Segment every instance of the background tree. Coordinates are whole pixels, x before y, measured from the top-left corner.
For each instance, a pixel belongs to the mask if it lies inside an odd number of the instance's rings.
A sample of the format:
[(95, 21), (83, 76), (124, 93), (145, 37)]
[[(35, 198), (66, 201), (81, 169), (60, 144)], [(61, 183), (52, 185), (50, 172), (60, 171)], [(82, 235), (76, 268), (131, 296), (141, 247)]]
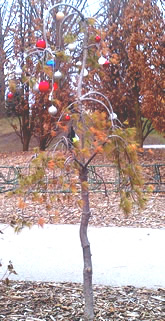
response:
[(9, 60), (9, 65), (8, 84), (9, 90), (13, 95), (13, 99), (7, 97), (7, 112), (18, 118), (19, 128), (13, 122), (11, 117), (10, 121), (12, 126), (15, 130), (16, 134), (20, 137), (23, 147), (23, 151), (28, 150), (33, 128), (33, 122), (30, 121), (29, 114), (29, 87), (28, 83), (23, 84), (23, 78), (22, 69), (24, 68), (25, 58), (25, 52), (27, 49), (27, 47), (31, 45), (33, 40), (33, 33), (35, 29), (37, 16), (36, 6), (33, 7), (30, 1), (24, 0), (26, 1), (18, 1), (15, 8), (17, 24), (15, 24), (15, 28), (16, 32), (13, 42), (13, 54), (14, 58)]
[(115, 111), (121, 121), (126, 121), (131, 126), (136, 126), (137, 135), (137, 140), (141, 146), (144, 140), (147, 136), (154, 128), (163, 133), (165, 128), (164, 108), (163, 96), (164, 98), (164, 31), (164, 24), (163, 13), (158, 6), (157, 1), (128, 0), (122, 1), (111, 1), (105, 2), (106, 13), (100, 18), (104, 19), (105, 32), (102, 44), (102, 56), (108, 61), (99, 68), (91, 76), (90, 82), (95, 82), (95, 87), (98, 88), (108, 96), (112, 103)]
[(14, 0), (9, 3), (9, 1), (5, 0), (0, 7), (0, 58), (1, 56), (0, 63), (0, 117), (4, 117), (5, 113), (5, 64), (7, 59), (8, 59), (12, 52), (13, 48), (13, 38), (14, 32), (15, 16), (14, 12), (15, 4), (15, 0)]
[[(142, 181), (136, 155), (136, 144), (132, 140), (134, 132), (130, 129), (125, 130), (119, 127), (113, 120), (113, 110), (109, 101), (106, 96), (94, 90), (90, 92), (86, 91), (84, 79), (85, 74), (88, 78), (87, 69), (92, 73), (92, 68), (90, 62), (88, 67), (88, 55), (91, 47), (98, 47), (98, 36), (94, 31), (91, 37), (91, 31), (90, 20), (85, 18), (79, 10), (72, 8), (72, 14), (77, 16), (80, 34), (76, 40), (77, 54), (81, 59), (81, 66), (77, 81), (77, 88), (73, 102), (63, 109), (61, 116), (66, 112), (70, 114), (72, 126), (80, 140), (69, 141), (64, 139), (66, 150), (64, 154), (59, 150), (60, 142), (63, 142), (60, 136), (53, 149), (53, 153), (42, 153), (32, 162), (32, 173), (20, 179), (21, 188), (18, 192), (23, 193), (25, 201), (29, 191), (35, 191), (35, 200), (41, 200), (42, 196), (41, 189), (48, 187), (55, 189), (69, 188), (73, 196), (80, 190), (81, 197), (78, 203), (82, 210), (80, 229), (80, 238), (83, 251), (84, 266), (83, 275), (83, 281), (85, 302), (84, 321), (94, 321), (92, 284), (92, 266), (90, 246), (87, 234), (87, 231), (90, 215), (89, 192), (88, 179), (89, 164), (100, 154), (106, 156), (109, 160), (114, 161), (118, 168), (120, 177), (119, 190), (121, 197), (121, 206), (127, 214), (130, 210), (134, 202), (141, 206), (143, 205), (143, 196), (140, 190)], [(53, 170), (53, 177), (46, 185), (44, 179), (46, 174), (50, 173)], [(43, 30), (48, 51), (52, 50), (49, 44), (49, 39)], [(63, 59), (61, 62), (61, 52), (57, 51), (57, 58), (59, 61), (59, 66), (63, 66)], [(48, 13), (52, 13), (55, 8), (62, 9), (58, 5), (51, 8)], [(56, 203), (59, 195), (53, 195), (52, 201)], [(95, 104), (95, 111), (89, 107)], [(73, 66), (75, 61), (74, 54), (72, 60)], [(68, 7), (73, 7), (70, 5), (64, 5), (64, 8)], [(65, 37), (62, 38), (65, 46)], [(60, 117), (58, 124), (60, 126)], [(61, 91), (66, 89), (61, 88)]]
[[(36, 43), (41, 37), (43, 11), (50, 4), (42, 1), (32, 3), (26, 0), (18, 2), (19, 10), (19, 21), (17, 27), (18, 31), (15, 38), (15, 43), (14, 50), (17, 63), (21, 64), (22, 72), (18, 73), (18, 77), (10, 82), (10, 90), (14, 90), (16, 94), (20, 93), (20, 98), (19, 103), (15, 104), (16, 101), (13, 101), (15, 113), (14, 113), (19, 119), (20, 130), (15, 125), (12, 125), (21, 139), (23, 146), (23, 150), (28, 150), (31, 137), (34, 136), (37, 138), (40, 150), (44, 150), (48, 146), (54, 137), (55, 133), (55, 119), (50, 118), (48, 114), (48, 109), (51, 105), (51, 101), (48, 94), (42, 93), (42, 100), (40, 95), (38, 95), (37, 90), (33, 88), (42, 80), (44, 75), (46, 75), (45, 81), (49, 78), (50, 74), (58, 70), (58, 64), (52, 68), (46, 65), (46, 60), (51, 59), (51, 55), (47, 52), (46, 52), (43, 60), (38, 61), (38, 59), (41, 55), (42, 50), (35, 52)], [(53, 45), (54, 49), (58, 48), (58, 55), (61, 55), (61, 62), (63, 59), (63, 65), (61, 70), (62, 74), (62, 79), (57, 80), (59, 90), (62, 85), (67, 89), (64, 93), (58, 93), (58, 88), (56, 91), (56, 97), (53, 97), (55, 102), (58, 107), (58, 110), (68, 103), (68, 98), (70, 101), (70, 95), (67, 93), (74, 91), (71, 87), (71, 79), (73, 71), (71, 68), (70, 59), (69, 55), (64, 53), (63, 43), (59, 43), (59, 22), (54, 20), (56, 12), (53, 17), (49, 17), (49, 27), (51, 32), (55, 27), (57, 36), (55, 40), (52, 37), (52, 32), (48, 38)], [(64, 34), (66, 34), (65, 29), (68, 31), (67, 42), (72, 42), (76, 36), (77, 31), (75, 28), (75, 19), (71, 13), (70, 15), (70, 6), (65, 13), (68, 17), (64, 24), (65, 28), (63, 30)], [(87, 6), (87, 0), (77, 2), (77, 6), (82, 10)], [(32, 52), (29, 50), (31, 45), (35, 46)], [(8, 103), (12, 104), (11, 99)], [(15, 82), (15, 88), (12, 87)], [(72, 32), (72, 36), (70, 36), (71, 30)], [(57, 2), (52, 1), (52, 4)]]

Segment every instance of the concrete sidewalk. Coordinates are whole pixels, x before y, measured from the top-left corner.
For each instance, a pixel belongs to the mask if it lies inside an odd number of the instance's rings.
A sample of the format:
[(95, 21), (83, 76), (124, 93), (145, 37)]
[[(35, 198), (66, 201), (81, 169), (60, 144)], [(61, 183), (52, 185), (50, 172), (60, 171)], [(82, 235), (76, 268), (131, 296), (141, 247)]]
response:
[[(101, 228), (89, 227), (88, 231), (88, 235), (91, 246), (93, 269), (93, 283), (98, 284), (116, 286), (132, 285), (138, 287), (156, 288), (161, 287), (165, 287), (165, 229), (129, 228), (124, 228), (102, 227)], [(31, 229), (25, 228), (17, 235), (10, 226), (5, 229), (5, 225), (1, 224), (0, 229), (5, 234), (0, 234), (0, 258), (3, 265), (0, 268), (0, 279), (4, 273), (9, 260), (11, 260), (18, 275), (11, 275), (9, 279), (33, 281), (74, 282), (82, 282), (82, 274), (83, 268), (82, 251), (79, 238), (79, 226), (75, 225), (46, 225), (42, 228), (34, 225)]]
[(165, 144), (161, 144), (157, 145), (152, 144), (150, 145), (143, 145), (143, 148), (150, 149), (165, 149)]

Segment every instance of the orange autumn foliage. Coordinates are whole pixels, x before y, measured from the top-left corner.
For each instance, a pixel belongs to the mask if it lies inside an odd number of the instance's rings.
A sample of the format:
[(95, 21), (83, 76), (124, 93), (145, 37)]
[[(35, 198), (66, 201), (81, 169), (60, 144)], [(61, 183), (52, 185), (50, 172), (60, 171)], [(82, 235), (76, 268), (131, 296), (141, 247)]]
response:
[(26, 203), (20, 198), (18, 202), (18, 207), (21, 209), (25, 209), (26, 207)]
[(51, 159), (48, 163), (48, 168), (54, 170), (55, 164), (56, 163), (52, 160)]
[(45, 219), (42, 217), (41, 216), (38, 220), (38, 225), (42, 227), (43, 227), (45, 223)]
[[(129, 127), (136, 127), (137, 131), (137, 139), (141, 146), (143, 141), (151, 131), (153, 127), (159, 131), (165, 134), (165, 104), (163, 99), (164, 95), (164, 74), (165, 40), (164, 33), (165, 25), (162, 12), (156, 2), (151, 0), (133, 0), (125, 1), (115, 0), (105, 1), (105, 14), (107, 23), (105, 27), (107, 31), (104, 41), (104, 49), (106, 44), (108, 51), (106, 57), (110, 63), (105, 69), (104, 66), (97, 67), (94, 72), (90, 76), (90, 80), (86, 80), (87, 85), (90, 89), (94, 84), (96, 89), (108, 97), (116, 114), (121, 122), (127, 121)], [(150, 126), (150, 121), (153, 126)]]

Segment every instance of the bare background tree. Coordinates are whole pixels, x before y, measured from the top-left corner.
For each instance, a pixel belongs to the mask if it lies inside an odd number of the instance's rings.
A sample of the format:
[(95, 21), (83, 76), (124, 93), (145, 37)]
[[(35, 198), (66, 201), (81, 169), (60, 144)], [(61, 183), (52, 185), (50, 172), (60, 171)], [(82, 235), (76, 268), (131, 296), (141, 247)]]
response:
[(0, 58), (1, 56), (0, 63), (0, 117), (4, 117), (5, 113), (5, 64), (7, 59), (12, 55), (13, 49), (14, 30), (15, 18), (15, 10), (14, 12), (15, 4), (15, 0), (11, 2), (10, 2), (6, 0), (0, 5)]

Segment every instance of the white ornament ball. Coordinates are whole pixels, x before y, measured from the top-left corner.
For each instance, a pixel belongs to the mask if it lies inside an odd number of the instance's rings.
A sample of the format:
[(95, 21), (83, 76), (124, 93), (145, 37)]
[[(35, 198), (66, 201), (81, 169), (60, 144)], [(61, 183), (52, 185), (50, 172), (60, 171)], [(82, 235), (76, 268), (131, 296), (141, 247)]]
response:
[(106, 61), (106, 59), (102, 56), (98, 59), (98, 63), (101, 65), (103, 65)]
[(76, 48), (76, 44), (75, 43), (71, 43), (68, 45), (68, 49), (71, 51), (74, 51)]
[(109, 117), (113, 120), (117, 119), (117, 114), (113, 112), (112, 114), (111, 112), (111, 117)]
[(35, 83), (33, 87), (33, 91), (36, 92), (40, 91), (39, 90), (39, 84), (37, 83)]
[(56, 19), (59, 21), (63, 20), (64, 16), (64, 13), (62, 12), (58, 12), (56, 15)]
[(76, 64), (76, 66), (81, 66), (82, 64), (82, 62), (81, 61), (77, 61)]
[(83, 75), (85, 78), (88, 74), (88, 70), (86, 69), (84, 69), (84, 73)]
[(58, 110), (57, 109), (54, 105), (51, 105), (48, 109), (49, 114), (52, 116), (56, 115)]
[(54, 73), (54, 78), (57, 79), (61, 79), (62, 78), (62, 74), (59, 70)]
[(15, 72), (16, 75), (21, 75), (22, 74), (22, 70), (20, 66), (17, 66)]

